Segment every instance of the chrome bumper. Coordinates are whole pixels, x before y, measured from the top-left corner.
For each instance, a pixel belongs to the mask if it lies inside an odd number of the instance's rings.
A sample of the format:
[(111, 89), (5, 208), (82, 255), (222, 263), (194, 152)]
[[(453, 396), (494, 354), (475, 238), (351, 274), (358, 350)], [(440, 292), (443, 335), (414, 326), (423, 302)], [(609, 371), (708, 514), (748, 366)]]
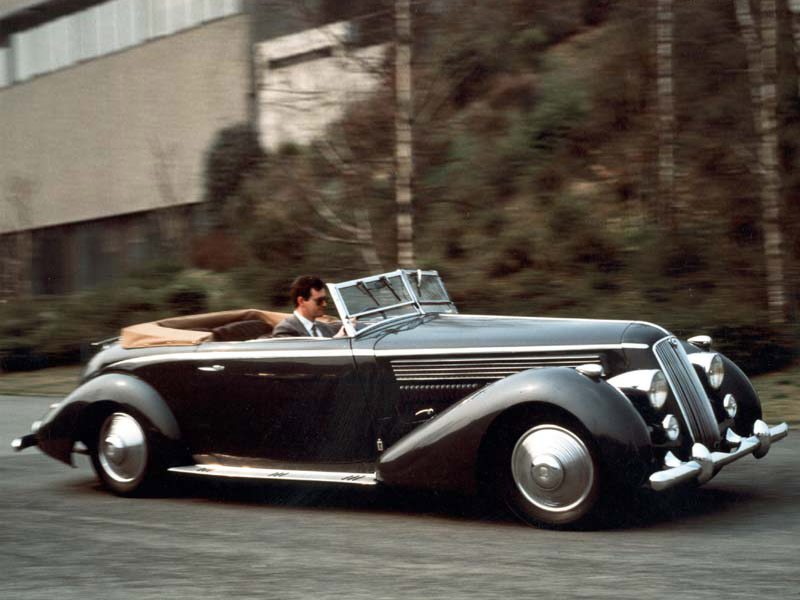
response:
[(724, 466), (748, 454), (752, 454), (757, 458), (761, 458), (767, 454), (772, 443), (786, 437), (788, 433), (788, 426), (785, 422), (771, 428), (763, 421), (757, 419), (753, 428), (753, 435), (744, 439), (729, 429), (726, 435), (726, 440), (737, 448), (729, 452), (711, 452), (703, 444), (695, 443), (692, 448), (692, 459), (684, 463), (669, 451), (665, 458), (665, 469), (652, 474), (649, 479), (649, 486), (656, 491), (661, 491), (682, 483), (693, 480), (700, 484), (707, 482)]
[(11, 444), (11, 446), (17, 453), (29, 447), (38, 445), (37, 439), (35, 433), (31, 433), (14, 439)]

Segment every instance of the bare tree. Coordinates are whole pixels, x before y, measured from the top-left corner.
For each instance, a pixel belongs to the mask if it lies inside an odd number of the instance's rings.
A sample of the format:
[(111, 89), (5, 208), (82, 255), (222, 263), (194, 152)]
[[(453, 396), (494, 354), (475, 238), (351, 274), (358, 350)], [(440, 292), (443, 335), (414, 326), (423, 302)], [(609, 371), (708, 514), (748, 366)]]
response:
[(767, 298), (770, 323), (783, 324), (786, 318), (786, 297), (780, 221), (780, 177), (778, 169), (778, 139), (776, 126), (777, 103), (776, 90), (777, 68), (776, 35), (776, 0), (760, 0), (760, 28), (757, 28), (753, 18), (749, 0), (735, 0), (736, 16), (740, 27), (746, 50), (756, 137), (758, 146), (758, 174), (760, 179), (763, 241), (767, 284)]
[[(364, 262), (370, 270), (377, 272), (384, 270), (379, 257), (367, 205), (368, 194), (363, 185), (365, 173), (361, 172), (343, 137), (329, 137), (316, 143), (315, 148), (328, 164), (344, 181), (344, 191), (324, 193), (325, 183), (311, 171), (307, 162), (291, 157), (278, 158), (272, 162), (273, 175), (284, 189), (295, 190), (289, 202), (300, 200), (324, 227), (319, 228), (307, 223), (294, 224), (309, 237), (334, 243), (356, 246)], [(339, 208), (344, 202), (349, 206), (350, 219), (341, 218)], [(270, 201), (281, 198), (282, 194), (274, 194)]]
[[(397, 265), (411, 268), (415, 263), (413, 240), (413, 155), (412, 114), (414, 110), (412, 92), (412, 63), (411, 0), (393, 0), (389, 12), (377, 6), (372, 13), (359, 16), (355, 20), (366, 20), (378, 17), (394, 17), (394, 62), (375, 60), (374, 56), (362, 53), (350, 37), (352, 29), (335, 24), (325, 25), (315, 30), (315, 40), (326, 38), (325, 44), (330, 47), (341, 71), (356, 71), (372, 78), (377, 84), (373, 92), (379, 89), (379, 82), (394, 78), (394, 146), (393, 151), (396, 218)], [(364, 183), (385, 178), (391, 172), (382, 156), (365, 157), (362, 152), (356, 152), (341, 127), (335, 124), (327, 129), (326, 136), (311, 143), (343, 180), (352, 205), (356, 204), (358, 208), (346, 207), (347, 215), (338, 214), (330, 199), (308, 188), (308, 177), (299, 177), (295, 183), (304, 189), (300, 195), (310, 203), (326, 229), (308, 233), (328, 241), (357, 244), (366, 263), (372, 268), (380, 262), (369, 218), (370, 192)], [(260, 89), (278, 97), (278, 102), (270, 101), (270, 105), (285, 110), (303, 109), (303, 105), (321, 108), (332, 105), (345, 105), (351, 100), (336, 92), (300, 87), (272, 76), (269, 85), (262, 81)], [(285, 4), (285, 8), (306, 23), (320, 23), (320, 11), (303, 2)], [(297, 164), (289, 161), (282, 168), (297, 172)], [(279, 69), (272, 64), (280, 61), (270, 60), (265, 63), (265, 68)], [(362, 93), (358, 99), (363, 102), (368, 96)], [(301, 79), (301, 86), (306, 84), (306, 79)]]

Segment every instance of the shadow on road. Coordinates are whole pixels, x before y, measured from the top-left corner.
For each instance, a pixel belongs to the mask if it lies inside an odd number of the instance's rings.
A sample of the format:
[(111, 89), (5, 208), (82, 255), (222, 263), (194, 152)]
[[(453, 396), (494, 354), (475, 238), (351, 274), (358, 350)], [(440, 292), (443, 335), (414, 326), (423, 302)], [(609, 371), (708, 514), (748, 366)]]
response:
[(711, 487), (682, 489), (658, 493), (650, 490), (641, 490), (630, 497), (615, 498), (614, 506), (606, 509), (601, 527), (607, 529), (646, 528), (719, 514), (759, 501), (759, 495), (748, 492), (729, 490)]
[[(524, 526), (504, 508), (489, 500), (449, 493), (406, 490), (394, 490), (277, 482), (261, 483), (257, 482), (213, 480), (197, 478), (168, 478), (161, 487), (150, 494), (148, 498), (187, 500), (264, 508), (305, 509), (361, 512), (379, 514), (423, 515), (446, 519), (476, 522), (489, 522), (500, 525)], [(619, 530), (655, 527), (721, 513), (761, 501), (757, 494), (716, 488), (700, 488), (657, 493), (644, 489), (630, 497), (616, 496), (604, 510), (603, 516), (583, 530)], [(73, 491), (81, 493), (108, 494), (95, 479), (74, 484)]]

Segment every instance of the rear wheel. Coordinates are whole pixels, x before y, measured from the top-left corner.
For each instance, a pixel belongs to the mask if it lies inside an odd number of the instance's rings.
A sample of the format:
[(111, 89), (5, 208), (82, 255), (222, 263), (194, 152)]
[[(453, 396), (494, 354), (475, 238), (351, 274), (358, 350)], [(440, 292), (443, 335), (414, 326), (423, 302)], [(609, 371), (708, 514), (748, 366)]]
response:
[(120, 495), (134, 495), (145, 490), (153, 480), (155, 473), (152, 448), (145, 430), (137, 418), (126, 412), (114, 412), (107, 416), (100, 427), (92, 457), (93, 466), (101, 481), (108, 489)]
[(503, 491), (506, 503), (516, 515), (528, 522), (539, 525), (552, 526), (574, 525), (585, 520), (596, 506), (600, 487), (598, 463), (590, 440), (584, 438), (578, 428), (556, 423), (541, 423), (533, 426), (517, 427), (509, 442), (513, 447), (505, 452), (505, 462)]

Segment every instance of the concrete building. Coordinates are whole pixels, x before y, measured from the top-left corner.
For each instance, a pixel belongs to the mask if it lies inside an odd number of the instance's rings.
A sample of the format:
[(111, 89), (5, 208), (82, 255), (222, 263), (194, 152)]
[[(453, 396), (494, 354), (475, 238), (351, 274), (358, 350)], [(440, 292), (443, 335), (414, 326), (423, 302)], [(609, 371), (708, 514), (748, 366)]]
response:
[[(303, 143), (317, 135), (338, 113), (328, 105), (349, 93), (367, 92), (373, 83), (359, 75), (339, 76), (336, 69), (352, 70), (340, 51), (330, 45), (331, 35), (353, 38), (351, 27), (341, 24), (259, 45), (263, 41), (308, 29), (312, 24), (305, 16), (292, 13), (293, 3), (270, 0), (4, 0), (0, 5), (0, 298), (32, 294), (58, 294), (93, 286), (148, 260), (185, 251), (187, 232), (202, 214), (205, 155), (219, 130), (245, 122), (265, 128), (260, 135), (269, 149), (288, 141)], [(328, 95), (322, 101), (281, 113), (282, 98), (269, 96), (261, 82), (311, 85)], [(342, 17), (342, 3), (318, 1), (331, 17)], [(364, 50), (366, 59), (380, 57), (376, 50)], [(272, 104), (277, 112), (268, 117)]]
[(265, 149), (273, 151), (288, 143), (306, 144), (323, 135), (327, 126), (342, 116), (348, 105), (359, 101), (370, 95), (380, 86), (389, 44), (355, 45), (358, 33), (350, 22), (337, 22), (259, 43), (254, 48), (256, 70), (258, 81), (257, 91), (260, 141)]
[(218, 129), (250, 119), (250, 30), (239, 0), (180, 2), (114, 0), (103, 2), (13, 2), (0, 9), (1, 38), (0, 143), (0, 295), (65, 292), (106, 281), (126, 266), (159, 254), (166, 247), (180, 242), (191, 206), (202, 200), (204, 154)]

